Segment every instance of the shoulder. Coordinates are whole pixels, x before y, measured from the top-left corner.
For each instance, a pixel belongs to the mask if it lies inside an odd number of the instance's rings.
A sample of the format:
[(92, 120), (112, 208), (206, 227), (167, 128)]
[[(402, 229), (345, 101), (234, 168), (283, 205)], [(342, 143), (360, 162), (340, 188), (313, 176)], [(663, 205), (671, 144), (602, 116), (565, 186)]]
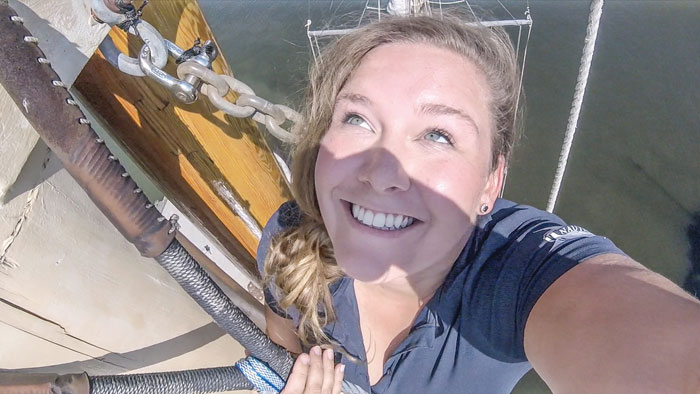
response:
[(273, 214), (267, 222), (263, 229), (260, 241), (257, 250), (257, 258), (258, 270), (262, 273), (265, 259), (272, 240), (276, 236), (285, 230), (298, 226), (301, 220), (301, 213), (298, 204), (294, 201), (287, 201), (280, 206)]
[(610, 240), (602, 236), (597, 236), (580, 225), (568, 224), (556, 215), (530, 206), (518, 204), (504, 199), (498, 199), (492, 212), (480, 219), (475, 234), (475, 246), (481, 260), (490, 259), (507, 258), (510, 268), (523, 267), (524, 263), (560, 256), (576, 262), (603, 253), (621, 253)]
[(565, 225), (564, 221), (554, 214), (526, 205), (519, 204), (505, 199), (497, 199), (493, 209), (490, 214), (480, 217), (477, 226), (477, 230), (483, 232), (487, 235), (494, 235), (509, 236), (514, 233), (521, 233), (527, 231), (540, 230), (546, 227), (559, 226)]
[[(263, 229), (260, 241), (258, 245), (256, 259), (258, 271), (262, 278), (265, 274), (265, 261), (273, 239), (284, 231), (299, 226), (301, 219), (301, 212), (298, 205), (295, 201), (289, 201), (282, 204), (270, 218)], [(278, 294), (278, 290), (274, 285), (270, 284), (270, 286), (265, 286), (263, 290), (266, 303), (271, 310), (280, 316), (287, 318), (291, 318), (296, 322), (298, 319), (298, 312), (295, 308), (285, 311), (279, 306), (275, 294)]]
[(525, 361), (524, 340), (525, 324), (532, 309), (539, 298), (555, 280), (582, 261), (594, 256), (611, 253), (622, 254), (606, 237), (597, 236), (580, 226), (566, 224), (562, 219), (550, 213), (528, 206), (498, 199), (492, 213), (481, 218), (471, 240), (457, 263), (463, 265), (462, 313), (466, 331), (473, 344), (483, 352), (502, 361), (514, 362)]

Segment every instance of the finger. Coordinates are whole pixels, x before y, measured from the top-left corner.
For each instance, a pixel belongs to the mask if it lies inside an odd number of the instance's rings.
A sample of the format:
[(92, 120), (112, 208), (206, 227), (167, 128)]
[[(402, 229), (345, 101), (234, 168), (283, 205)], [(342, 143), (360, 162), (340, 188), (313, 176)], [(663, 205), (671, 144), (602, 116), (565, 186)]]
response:
[(292, 370), (283, 390), (282, 390), (281, 394), (301, 394), (304, 390), (309, 371), (310, 363), (310, 359), (309, 354), (301, 353), (295, 362)]
[(311, 393), (320, 393), (324, 376), (323, 375), (323, 370), (322, 351), (319, 346), (315, 346), (309, 351), (310, 359), (309, 372), (306, 381), (306, 392)]
[(341, 393), (343, 377), (344, 377), (345, 365), (343, 364), (339, 364), (335, 366), (334, 375), (334, 380), (332, 394), (339, 394)]
[(323, 351), (322, 361), (323, 369), (323, 379), (321, 392), (325, 394), (330, 394), (333, 388), (334, 384), (334, 377), (335, 373), (334, 368), (334, 353), (332, 349), (327, 349)]

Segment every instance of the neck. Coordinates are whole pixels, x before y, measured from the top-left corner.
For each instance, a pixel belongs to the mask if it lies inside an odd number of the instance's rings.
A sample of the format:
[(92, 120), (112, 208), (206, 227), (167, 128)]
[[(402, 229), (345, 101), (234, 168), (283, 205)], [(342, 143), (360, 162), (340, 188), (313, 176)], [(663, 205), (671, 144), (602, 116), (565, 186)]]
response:
[(446, 269), (441, 271), (433, 270), (430, 272), (423, 272), (407, 277), (405, 276), (376, 283), (372, 282), (367, 282), (355, 281), (355, 288), (380, 299), (386, 303), (398, 305), (404, 305), (409, 304), (422, 306), (429, 301), (443, 282), (451, 266)]

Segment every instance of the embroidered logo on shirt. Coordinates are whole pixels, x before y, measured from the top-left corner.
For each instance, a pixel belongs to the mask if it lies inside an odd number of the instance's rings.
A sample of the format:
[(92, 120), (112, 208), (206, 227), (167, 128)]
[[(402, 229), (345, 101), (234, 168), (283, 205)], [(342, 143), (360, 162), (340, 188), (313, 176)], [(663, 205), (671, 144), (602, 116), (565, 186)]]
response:
[(548, 232), (543, 237), (545, 241), (550, 242), (560, 242), (581, 237), (591, 237), (595, 235), (585, 229), (579, 226), (572, 225), (568, 225)]

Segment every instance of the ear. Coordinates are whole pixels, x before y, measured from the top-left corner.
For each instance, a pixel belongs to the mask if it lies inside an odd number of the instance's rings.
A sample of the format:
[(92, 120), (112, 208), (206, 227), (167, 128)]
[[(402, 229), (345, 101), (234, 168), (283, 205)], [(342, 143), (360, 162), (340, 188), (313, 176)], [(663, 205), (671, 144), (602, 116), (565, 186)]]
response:
[(493, 208), (495, 201), (498, 197), (502, 189), (504, 180), (505, 168), (505, 158), (499, 155), (497, 167), (492, 171), (490, 173), (482, 195), (480, 206), (484, 204), (488, 204), (488, 210), (485, 212), (479, 211), (478, 214), (482, 215), (490, 213)]

